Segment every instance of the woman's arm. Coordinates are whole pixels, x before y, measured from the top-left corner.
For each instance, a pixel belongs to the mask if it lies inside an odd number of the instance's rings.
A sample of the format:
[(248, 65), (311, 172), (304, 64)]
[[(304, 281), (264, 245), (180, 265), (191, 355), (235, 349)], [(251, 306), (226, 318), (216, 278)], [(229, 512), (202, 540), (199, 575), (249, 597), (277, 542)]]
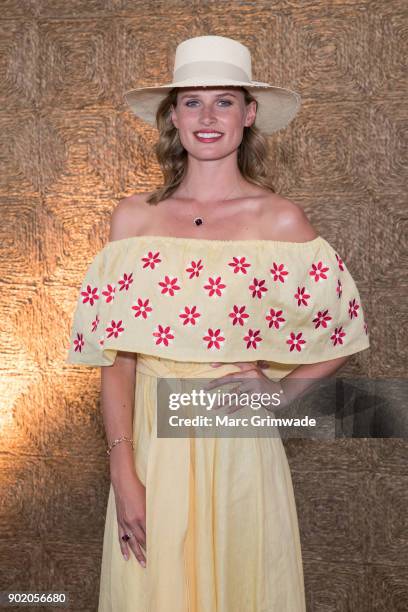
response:
[[(129, 559), (129, 547), (133, 552), (141, 566), (146, 567), (146, 559), (145, 554), (147, 550), (146, 533), (146, 494), (145, 487), (138, 476), (134, 461), (132, 445), (127, 441), (122, 441), (114, 446), (110, 453), (110, 474), (115, 496), (119, 544), (125, 559)], [(101, 367), (101, 389), (103, 418), (108, 444), (122, 435), (132, 439), (134, 402), (136, 378), (136, 366), (137, 354), (118, 351), (113, 365)], [(127, 541), (123, 540), (126, 533)]]
[(348, 360), (350, 356), (346, 356), (330, 360), (313, 364), (304, 364), (299, 366), (279, 381), (278, 385), (280, 385), (284, 392), (287, 400), (290, 402), (296, 399), (300, 399), (307, 391), (311, 391), (316, 384), (322, 379), (333, 376)]
[[(239, 366), (240, 372), (235, 372), (209, 381), (204, 387), (207, 390), (242, 379), (239, 388), (240, 392), (252, 393), (279, 393), (282, 389), (284, 393), (282, 399), (283, 403), (283, 407), (290, 404), (294, 400), (299, 399), (310, 391), (318, 384), (320, 380), (333, 376), (348, 360), (350, 356), (346, 356), (312, 364), (303, 364), (295, 368), (288, 374), (280, 379), (276, 382), (263, 372), (266, 362), (262, 360), (255, 362), (234, 362), (234, 365)], [(224, 365), (223, 363), (213, 363), (213, 366)]]
[[(146, 537), (146, 490), (137, 473), (132, 446), (129, 441), (122, 441), (112, 448), (109, 456), (110, 462), (110, 475), (115, 497), (119, 544), (124, 558), (129, 560), (129, 548), (133, 552), (141, 566), (146, 567), (147, 542)], [(137, 354), (132, 352), (117, 351), (115, 361), (111, 366), (101, 367), (101, 389), (103, 418), (108, 444), (121, 437), (133, 438), (133, 415), (135, 407), (135, 395)], [(119, 201), (111, 216), (109, 241), (119, 240), (137, 232), (135, 226), (135, 210), (131, 198)]]
[[(137, 354), (118, 351), (113, 365), (101, 367), (101, 386), (103, 417), (108, 445), (116, 439), (122, 436), (132, 438), (132, 430), (136, 377), (136, 364)], [(135, 207), (134, 198), (130, 197), (120, 200), (112, 212), (110, 222), (109, 240), (113, 241), (128, 237), (131, 233), (137, 233), (137, 225), (140, 221), (141, 213)], [(114, 487), (129, 476), (136, 473), (133, 460), (132, 445), (124, 440), (113, 447), (110, 454), (110, 469), (112, 483)]]
[[(122, 436), (132, 438), (134, 401), (136, 378), (136, 354), (118, 351), (114, 365), (101, 367), (101, 398), (103, 419), (108, 446), (116, 439)], [(111, 480), (114, 487), (124, 478), (135, 473), (132, 444), (124, 440), (113, 447), (109, 456)]]

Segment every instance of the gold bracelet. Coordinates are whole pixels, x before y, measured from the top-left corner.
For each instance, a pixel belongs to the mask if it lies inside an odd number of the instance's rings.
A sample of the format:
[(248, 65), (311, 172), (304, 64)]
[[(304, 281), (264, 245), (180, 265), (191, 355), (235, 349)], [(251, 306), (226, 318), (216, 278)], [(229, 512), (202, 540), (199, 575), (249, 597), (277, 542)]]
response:
[(122, 441), (127, 441), (131, 442), (132, 446), (132, 448), (134, 448), (133, 441), (134, 440), (125, 436), (123, 436), (119, 438), (115, 440), (114, 440), (108, 448), (106, 452), (107, 452), (107, 455), (110, 455), (112, 448)]

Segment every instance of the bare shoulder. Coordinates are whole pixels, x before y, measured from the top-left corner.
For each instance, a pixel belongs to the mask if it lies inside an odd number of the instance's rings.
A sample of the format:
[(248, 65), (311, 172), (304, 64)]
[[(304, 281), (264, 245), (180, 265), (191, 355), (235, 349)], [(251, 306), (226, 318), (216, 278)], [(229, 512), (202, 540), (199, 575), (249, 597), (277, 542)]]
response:
[(144, 192), (125, 197), (119, 201), (111, 213), (109, 241), (118, 240), (142, 234), (146, 225), (148, 216), (149, 206), (146, 201), (151, 192)]
[(262, 215), (265, 231), (274, 233), (271, 239), (292, 242), (305, 242), (318, 237), (318, 233), (309, 220), (302, 206), (295, 202), (277, 194), (273, 194), (273, 196), (265, 203), (263, 215)]

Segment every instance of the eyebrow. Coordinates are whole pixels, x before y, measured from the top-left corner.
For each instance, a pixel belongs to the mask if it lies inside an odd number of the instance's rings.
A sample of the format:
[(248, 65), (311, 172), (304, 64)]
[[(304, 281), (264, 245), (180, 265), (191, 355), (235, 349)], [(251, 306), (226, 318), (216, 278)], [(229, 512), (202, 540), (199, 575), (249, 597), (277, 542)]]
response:
[[(192, 93), (188, 94), (185, 94), (181, 96), (180, 100), (182, 100), (186, 98), (195, 97), (200, 97), (200, 94)], [(235, 94), (229, 92), (225, 92), (225, 93), (218, 94), (215, 96), (216, 98), (228, 96), (236, 97)]]

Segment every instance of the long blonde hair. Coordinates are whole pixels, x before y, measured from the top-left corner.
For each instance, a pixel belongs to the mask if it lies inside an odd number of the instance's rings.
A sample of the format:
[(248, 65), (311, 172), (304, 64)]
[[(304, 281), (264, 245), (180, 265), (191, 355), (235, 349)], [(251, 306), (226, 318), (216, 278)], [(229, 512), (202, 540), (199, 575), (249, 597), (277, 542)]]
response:
[[(171, 119), (171, 106), (176, 107), (178, 88), (173, 88), (161, 102), (157, 110), (156, 119), (159, 134), (159, 138), (154, 147), (155, 154), (162, 171), (164, 180), (163, 185), (157, 188), (146, 200), (149, 204), (156, 204), (172, 195), (184, 178), (187, 168), (188, 153), (180, 142), (178, 131)], [(268, 141), (254, 124), (244, 128), (243, 138), (238, 150), (237, 160), (239, 169), (244, 179), (256, 185), (269, 189), (275, 194), (275, 189), (271, 178), (268, 173), (269, 168), (268, 159)], [(245, 104), (255, 101), (258, 109), (258, 102), (245, 87), (240, 87), (244, 94)]]

